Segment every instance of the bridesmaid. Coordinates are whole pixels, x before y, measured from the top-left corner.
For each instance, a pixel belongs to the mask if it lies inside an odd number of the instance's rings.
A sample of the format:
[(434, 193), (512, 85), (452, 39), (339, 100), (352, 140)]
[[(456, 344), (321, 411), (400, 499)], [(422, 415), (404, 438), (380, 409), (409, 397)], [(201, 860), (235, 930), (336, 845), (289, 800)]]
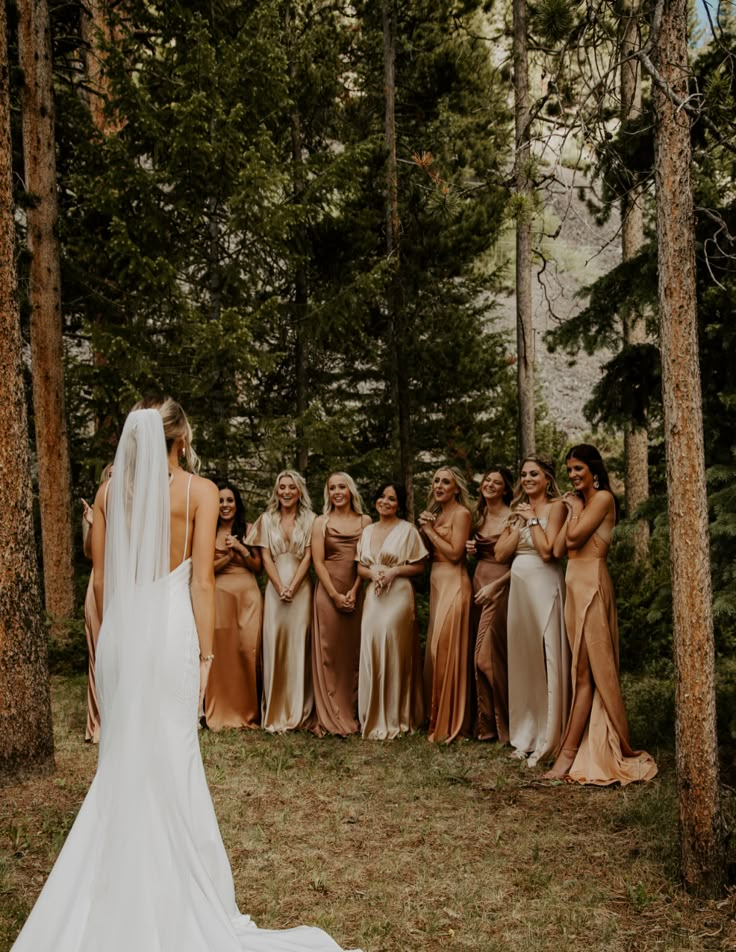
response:
[(314, 515), (304, 479), (299, 473), (288, 469), (278, 475), (265, 512), (259, 517), (246, 538), (246, 546), (260, 548), (264, 567), (268, 578), (264, 602), (263, 631), (263, 680), (262, 725), (268, 731), (275, 732), (314, 727), (313, 710), (314, 705), (310, 665), (310, 639), (312, 596), (308, 573), (311, 557), (311, 533)]
[(538, 457), (528, 457), (522, 464), (519, 489), (512, 503), (512, 517), (495, 545), (496, 559), (505, 561), (513, 557), (507, 621), (508, 635), (509, 726), (510, 742), (514, 749), (513, 755), (533, 766), (541, 759), (551, 757), (558, 748), (567, 718), (569, 704), (570, 656), (564, 626), (564, 583), (561, 570), (553, 554), (553, 544), (566, 517), (566, 508), (560, 497), (551, 463)]
[(362, 501), (352, 478), (343, 471), (330, 474), (325, 484), (323, 514), (314, 520), (311, 537), (312, 559), (318, 582), (315, 590), (312, 638), (312, 664), (317, 732), (345, 736), (360, 730), (357, 718), (361, 614), (362, 602), (356, 562), (356, 550), (364, 527), (370, 523), (370, 518), (363, 514)]
[(567, 471), (574, 490), (563, 498), (568, 507), (568, 517), (555, 542), (555, 555), (568, 554), (565, 618), (572, 649), (573, 694), (570, 716), (555, 764), (545, 777), (552, 779), (568, 778), (577, 782), (604, 785), (650, 779), (658, 772), (654, 760), (645, 752), (634, 752), (629, 745), (628, 726), (619, 681), (619, 652), (617, 620), (614, 595), (606, 559), (617, 514), (616, 501), (611, 492), (608, 474), (598, 450), (589, 444), (579, 444), (567, 453)]
[(391, 739), (420, 727), (424, 719), (424, 705), (420, 649), (413, 588), (409, 579), (422, 573), (428, 552), (417, 529), (403, 518), (405, 513), (406, 493), (402, 486), (389, 482), (380, 488), (374, 500), (380, 521), (364, 528), (357, 550), (358, 574), (369, 581), (364, 604), (361, 633), (359, 689), (359, 717), (363, 737), (380, 740)]
[(248, 529), (242, 499), (237, 487), (227, 481), (219, 482), (219, 512), (215, 548), (215, 596), (216, 614), (213, 652), (215, 656), (211, 666), (205, 701), (205, 721), (210, 729), (259, 727), (260, 722), (259, 690), (261, 675), (261, 632), (263, 601), (255, 576), (263, 567), (260, 551), (251, 552), (244, 544)]
[[(96, 651), (100, 627), (100, 621), (94, 594), (94, 569), (91, 570), (84, 603), (85, 634), (88, 648), (88, 671), (87, 714), (85, 730), (85, 741), (98, 744), (100, 733), (100, 718), (97, 697), (95, 671)], [(82, 498), (83, 509), (82, 526), (83, 550), (87, 559), (92, 559), (91, 537), (94, 509)], [(108, 463), (103, 469), (100, 480), (100, 485), (106, 485), (103, 500), (103, 512), (106, 506), (109, 480), (112, 474), (112, 463)]]
[(470, 694), (470, 657), (469, 624), (472, 590), (465, 563), (465, 545), (470, 533), (471, 515), (466, 481), (457, 469), (443, 466), (434, 473), (426, 510), (419, 517), (420, 528), (432, 551), (432, 564), (430, 582), (430, 615), (424, 671), (425, 696), (429, 710), (429, 740), (450, 742), (471, 732)]
[(475, 613), (476, 632), (474, 655), (474, 665), (476, 696), (476, 735), (479, 740), (497, 740), (503, 744), (509, 743), (508, 710), (507, 624), (507, 615), (510, 573), (508, 564), (496, 559), (495, 546), (508, 520), (513, 492), (512, 475), (506, 467), (497, 466), (485, 473), (481, 482), (480, 492), (473, 519), (474, 533), (466, 545), (468, 553), (476, 556), (477, 562), (473, 580), (473, 587), (477, 609)]

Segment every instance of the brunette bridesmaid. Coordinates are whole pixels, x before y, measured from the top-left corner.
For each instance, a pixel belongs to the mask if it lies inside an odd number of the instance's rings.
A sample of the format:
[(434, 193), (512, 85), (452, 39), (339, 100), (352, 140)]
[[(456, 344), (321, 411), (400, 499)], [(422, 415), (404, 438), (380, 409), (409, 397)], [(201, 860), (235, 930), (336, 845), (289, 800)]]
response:
[(430, 616), (424, 669), (425, 697), (429, 712), (429, 740), (448, 742), (470, 733), (471, 726), (470, 693), (470, 647), (469, 630), (472, 589), (466, 566), (466, 543), (470, 533), (471, 515), (466, 481), (458, 470), (452, 467), (442, 467), (434, 473), (426, 510), (419, 517), (419, 525), (433, 555), (430, 582)]
[(508, 640), (509, 725), (510, 741), (515, 755), (532, 767), (541, 759), (551, 757), (558, 748), (567, 721), (570, 687), (570, 655), (564, 626), (564, 583), (561, 569), (553, 553), (553, 544), (565, 519), (566, 509), (560, 497), (551, 463), (538, 457), (529, 457), (522, 462), (519, 488), (512, 504), (512, 517), (495, 545), (496, 558), (504, 562), (513, 556), (507, 620)]
[(262, 727), (272, 732), (314, 728), (310, 651), (312, 595), (308, 574), (311, 557), (311, 533), (314, 515), (304, 479), (299, 473), (288, 469), (278, 475), (266, 510), (258, 519), (246, 538), (246, 546), (259, 548), (268, 580), (264, 601), (263, 632), (263, 678)]
[(508, 710), (507, 621), (510, 568), (508, 564), (497, 559), (494, 549), (509, 517), (513, 488), (512, 474), (506, 467), (496, 466), (484, 474), (480, 488), (479, 498), (473, 516), (473, 535), (466, 545), (468, 553), (476, 556), (477, 562), (473, 580), (476, 608), (473, 617), (476, 627), (474, 658), (476, 709), (475, 729), (478, 740), (497, 740), (503, 744), (509, 743)]
[(573, 696), (569, 721), (554, 766), (545, 776), (551, 779), (565, 778), (582, 783), (605, 785), (651, 779), (658, 770), (650, 754), (632, 751), (629, 743), (628, 726), (619, 680), (619, 653), (617, 619), (613, 590), (606, 559), (617, 514), (606, 468), (597, 449), (589, 444), (579, 444), (567, 453), (567, 470), (574, 492), (563, 497), (568, 509), (568, 517), (554, 542), (557, 556), (567, 553), (565, 620), (572, 649)]
[(317, 724), (317, 732), (345, 736), (358, 731), (358, 678), (362, 598), (356, 560), (356, 550), (364, 527), (370, 523), (370, 518), (363, 514), (362, 501), (352, 478), (343, 471), (330, 474), (325, 484), (323, 514), (314, 520), (311, 539), (312, 559), (318, 582), (315, 589), (312, 636), (312, 668)]
[(219, 515), (215, 547), (216, 618), (213, 653), (215, 657), (211, 665), (205, 700), (205, 718), (207, 726), (214, 731), (224, 728), (254, 728), (260, 725), (260, 707), (262, 598), (255, 575), (263, 567), (259, 549), (251, 550), (243, 544), (248, 531), (241, 495), (236, 486), (226, 480), (219, 484)]
[(363, 737), (378, 740), (391, 739), (420, 727), (424, 719), (424, 706), (420, 648), (413, 587), (409, 579), (424, 572), (424, 561), (429, 554), (416, 528), (401, 517), (405, 515), (406, 493), (402, 486), (388, 482), (380, 488), (374, 500), (380, 521), (364, 528), (357, 550), (358, 574), (369, 581), (362, 616), (359, 687), (359, 717)]

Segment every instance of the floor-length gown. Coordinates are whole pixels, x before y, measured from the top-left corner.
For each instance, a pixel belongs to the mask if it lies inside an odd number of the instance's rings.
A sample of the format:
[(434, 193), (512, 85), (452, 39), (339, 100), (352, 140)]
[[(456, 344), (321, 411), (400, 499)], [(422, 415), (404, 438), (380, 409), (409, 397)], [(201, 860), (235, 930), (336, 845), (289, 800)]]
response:
[(619, 652), (617, 619), (613, 589), (606, 562), (608, 545), (595, 533), (580, 550), (569, 550), (566, 577), (566, 596), (565, 615), (568, 634), (572, 647), (573, 699), (581, 644), (585, 642), (594, 683), (592, 705), (589, 720), (568, 777), (581, 783), (604, 785), (651, 779), (658, 771), (652, 756), (643, 751), (634, 752), (629, 745), (628, 725), (619, 680)]
[(88, 677), (87, 700), (87, 712), (85, 732), (85, 740), (95, 743), (99, 743), (100, 727), (100, 718), (96, 685), (95, 667), (96, 651), (100, 627), (100, 623), (94, 593), (94, 572), (91, 571), (84, 604), (85, 633), (88, 651)]
[[(263, 600), (255, 575), (234, 556), (216, 575), (216, 618), (213, 650), (214, 656), (208, 681), (205, 702), (205, 714), (207, 726), (215, 731), (224, 728), (254, 728), (260, 726), (261, 635)], [(215, 548), (215, 561), (229, 554), (232, 550)]]
[[(470, 619), (472, 589), (464, 558), (458, 564), (445, 560), (434, 552), (430, 580), (430, 615), (424, 669), (425, 697), (429, 713), (429, 741), (448, 742), (469, 733), (471, 724), (470, 695)], [(438, 535), (449, 536), (453, 528), (449, 524), (434, 528)]]
[[(359, 717), (363, 737), (378, 740), (390, 739), (420, 727), (424, 719), (423, 676), (413, 587), (409, 578), (400, 576), (394, 579), (389, 590), (378, 596), (372, 581), (367, 588), (362, 619), (359, 682)], [(402, 520), (386, 536), (378, 553), (374, 555), (370, 547), (374, 524), (363, 529), (356, 557), (364, 566), (381, 565), (387, 568), (419, 562), (429, 556), (417, 528)]]
[[(363, 602), (361, 589), (357, 593), (354, 610), (349, 613), (339, 611), (322, 584), (318, 582), (315, 589), (312, 636), (312, 667), (315, 708), (319, 731), (341, 736), (357, 732), (360, 728), (357, 717), (361, 619)], [(353, 532), (345, 533), (331, 526), (328, 519), (324, 524), (324, 541), (325, 567), (337, 591), (344, 595), (353, 587), (357, 576), (356, 551), (363, 527)]]
[[(263, 690), (261, 723), (263, 728), (273, 733), (296, 729), (314, 729), (314, 698), (311, 674), (311, 649), (312, 593), (310, 581), (306, 576), (290, 603), (282, 601), (270, 579), (265, 591), (262, 637)], [(296, 528), (288, 543), (282, 532), (279, 520), (270, 513), (264, 513), (257, 520), (246, 539), (246, 545), (268, 549), (282, 582), (286, 585), (293, 579), (309, 545), (314, 514), (310, 513), (301, 532)]]
[[(199, 645), (190, 596), (191, 558), (166, 575), (144, 584), (130, 583), (106, 601), (97, 654), (98, 694), (102, 719), (97, 773), (55, 865), (32, 912), (13, 947), (13, 952), (335, 952), (339, 946), (321, 930), (306, 927), (284, 930), (260, 930), (236, 908), (232, 875), (207, 785), (198, 742)], [(115, 457), (115, 478), (119, 479), (125, 465)], [(159, 422), (161, 456), (166, 460), (162, 426)], [(160, 482), (168, 489), (165, 464)]]
[(488, 536), (475, 532), (477, 563), (473, 579), (473, 590), (474, 594), (484, 587), (493, 585), (487, 600), (476, 613), (477, 623), (474, 656), (474, 666), (477, 710), (476, 715), (476, 736), (481, 740), (495, 739), (504, 744), (509, 742), (508, 707), (507, 617), (510, 575), (510, 565), (495, 560), (495, 546), (500, 534)]
[[(567, 721), (570, 693), (570, 654), (564, 623), (564, 583), (560, 566), (556, 560), (545, 562), (535, 548), (529, 526), (523, 526), (512, 565), (507, 620), (508, 642), (509, 721), (510, 743), (519, 753), (530, 754), (528, 762), (531, 767), (541, 759), (550, 757), (556, 752)], [(541, 519), (541, 527), (546, 528), (547, 519)]]

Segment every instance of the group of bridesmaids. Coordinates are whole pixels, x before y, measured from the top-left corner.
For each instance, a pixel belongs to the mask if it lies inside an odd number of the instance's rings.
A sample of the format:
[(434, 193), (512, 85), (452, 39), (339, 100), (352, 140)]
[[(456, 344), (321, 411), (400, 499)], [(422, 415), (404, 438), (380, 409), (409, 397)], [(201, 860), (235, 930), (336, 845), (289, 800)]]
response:
[[(375, 494), (376, 523), (366, 513), (354, 480), (345, 472), (332, 472), (325, 485), (323, 515), (315, 516), (303, 476), (290, 470), (279, 473), (265, 511), (248, 526), (239, 490), (230, 482), (220, 482), (220, 511), (215, 552), (216, 620), (214, 655), (202, 714), (209, 729), (261, 727), (274, 733), (298, 729), (341, 736), (359, 732), (368, 739), (390, 739), (428, 724), (429, 740), (450, 742), (465, 735), (512, 745), (512, 755), (531, 765), (556, 758), (546, 777), (599, 784), (651, 779), (657, 770), (650, 755), (631, 750), (618, 673), (618, 639), (615, 603), (605, 560), (618, 511), (603, 461), (595, 447), (582, 443), (568, 452), (567, 468), (573, 491), (561, 496), (551, 463), (536, 456), (523, 460), (516, 492), (508, 469), (496, 466), (482, 477), (478, 502), (472, 507), (463, 475), (453, 467), (442, 467), (434, 474), (426, 507), (414, 525), (405, 520), (405, 491), (389, 480)], [(430, 619), (423, 667), (411, 578), (422, 573), (430, 563)], [(255, 576), (264, 570), (268, 579), (263, 598)], [(477, 562), (471, 584), (466, 562), (468, 554)], [(568, 556), (566, 583), (559, 562)], [(312, 592), (310, 564), (317, 579)]]

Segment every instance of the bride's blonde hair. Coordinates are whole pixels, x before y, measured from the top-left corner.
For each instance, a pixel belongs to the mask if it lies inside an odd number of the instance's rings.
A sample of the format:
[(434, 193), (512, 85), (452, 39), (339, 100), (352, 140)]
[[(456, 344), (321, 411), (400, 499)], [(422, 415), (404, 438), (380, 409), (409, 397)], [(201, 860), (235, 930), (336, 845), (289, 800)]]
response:
[(183, 456), (185, 467), (189, 472), (198, 473), (200, 468), (200, 460), (192, 446), (192, 428), (184, 411), (180, 404), (172, 398), (168, 396), (163, 398), (144, 398), (136, 403), (132, 410), (147, 409), (157, 409), (162, 419), (167, 450), (168, 453), (176, 441), (180, 439), (184, 440), (184, 449)]

